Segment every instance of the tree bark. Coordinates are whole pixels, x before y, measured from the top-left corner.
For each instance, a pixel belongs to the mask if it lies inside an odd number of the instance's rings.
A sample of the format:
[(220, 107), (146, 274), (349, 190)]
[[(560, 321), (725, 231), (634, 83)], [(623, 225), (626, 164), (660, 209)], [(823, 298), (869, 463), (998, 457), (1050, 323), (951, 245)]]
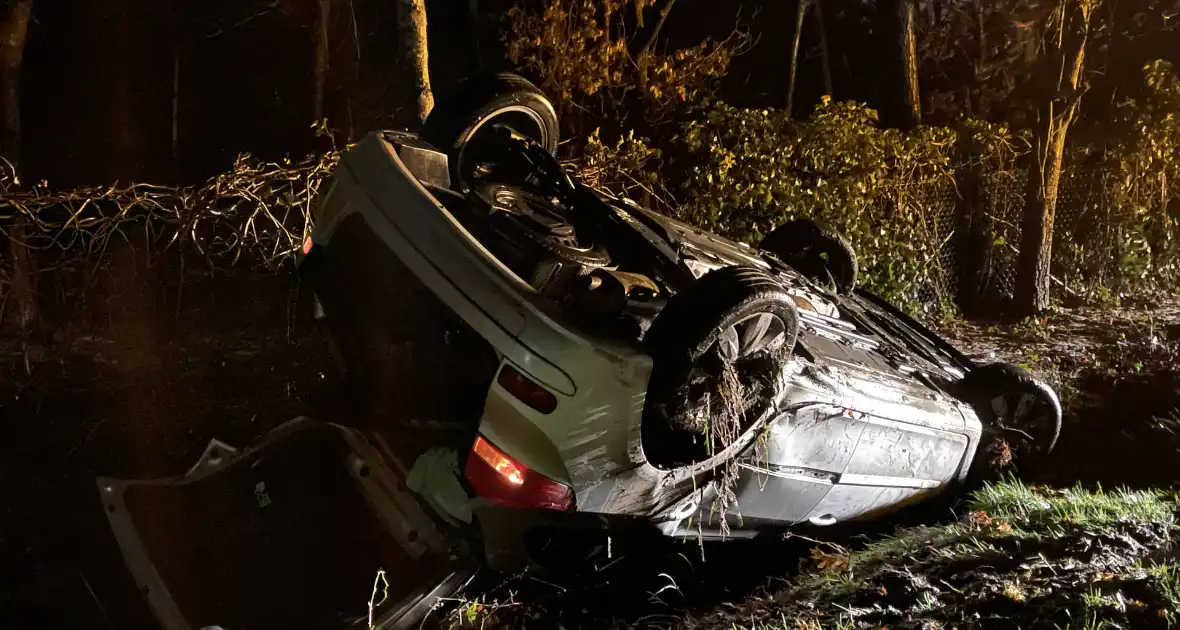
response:
[(901, 24), (902, 46), (902, 62), (905, 84), (905, 114), (907, 118), (905, 128), (915, 127), (921, 124), (921, 106), (917, 65), (915, 22), (915, 9), (913, 0), (902, 0), (899, 19)]
[(815, 0), (815, 14), (819, 37), (821, 52), (821, 57), (823, 77), (826, 94), (830, 96), (834, 93), (829, 43), (826, 32), (826, 25), (822, 8), (822, 0)]
[(955, 232), (956, 263), (960, 271), (957, 289), (957, 302), (962, 312), (969, 317), (978, 313), (982, 294), (984, 274), (993, 248), (993, 234), (986, 210), (987, 206), (985, 175), (985, 169), (970, 157), (978, 156), (978, 147), (961, 136), (958, 152), (963, 164), (954, 170), (955, 184), (959, 194), (957, 210), (958, 222)]
[(1052, 73), (1056, 82), (1040, 109), (1036, 151), (1029, 169), (1029, 182), (1023, 219), (1016, 291), (1016, 310), (1019, 315), (1032, 316), (1049, 309), (1052, 243), (1059, 186), (1063, 171), (1063, 160), (1068, 130), (1079, 109), (1082, 92), (1081, 77), (1084, 66), (1092, 6), (1083, 2), (1078, 7), (1075, 23), (1078, 29), (1076, 41), (1066, 50), (1068, 1), (1064, 0), (1058, 7), (1057, 32), (1049, 45), (1053, 53), (1046, 68), (1046, 75)]
[(318, 122), (324, 118), (324, 109), (325, 91), (329, 64), (331, 4), (332, 0), (319, 0), (319, 14), (316, 24), (314, 73), (313, 116), (313, 121)]
[(434, 105), (429, 73), (427, 34), (427, 21), (425, 0), (397, 0), (399, 30), (402, 50), (411, 71), (415, 101), (415, 114), (418, 122), (424, 122)]
[(885, 82), (883, 116), (883, 122), (888, 126), (908, 130), (921, 124), (920, 94), (917, 70), (916, 39), (913, 0), (878, 0), (877, 33), (884, 71), (881, 76)]
[(1056, 125), (1050, 124), (1047, 136), (1038, 140), (1037, 159), (1030, 169), (1026, 205), (1022, 222), (1022, 232), (1016, 291), (1017, 310), (1020, 315), (1033, 316), (1045, 311), (1050, 307), (1050, 279), (1052, 244), (1059, 185), (1063, 169), (1063, 159), (1068, 123), (1063, 120)]
[(2, 50), (3, 68), (1, 78), (3, 97), (3, 114), (4, 126), (3, 149), (4, 156), (15, 166), (20, 164), (21, 154), (20, 77), (27, 30), (33, 4), (33, 0), (9, 0), (8, 11), (2, 28), (3, 34)]
[(807, 11), (813, 0), (798, 0), (794, 33), (790, 58), (786, 100), (786, 111), (791, 114), (794, 108), (794, 98), (796, 82), (799, 50), (803, 27)]
[[(27, 31), (34, 0), (9, 0), (7, 14), (4, 22), (0, 27), (0, 47), (3, 64), (0, 74), (0, 82), (2, 86), (3, 130), (3, 154), (13, 167), (15, 176), (19, 182), (21, 159), (20, 77)], [(36, 316), (35, 286), (32, 271), (32, 261), (25, 243), (26, 233), (24, 226), (18, 223), (9, 228), (8, 247), (13, 266), (10, 292), (16, 307), (15, 325), (22, 331), (27, 330)]]

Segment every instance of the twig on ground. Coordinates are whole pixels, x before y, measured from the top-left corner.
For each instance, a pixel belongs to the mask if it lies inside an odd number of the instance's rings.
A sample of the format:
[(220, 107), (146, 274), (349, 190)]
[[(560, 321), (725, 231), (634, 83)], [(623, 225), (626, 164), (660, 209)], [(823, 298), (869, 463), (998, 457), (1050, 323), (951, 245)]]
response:
[[(375, 608), (382, 606), (388, 597), (388, 592), (389, 584), (386, 578), (384, 569), (380, 569), (377, 573), (373, 585), (371, 595), (368, 605), (368, 630), (374, 630), (373, 617)], [(376, 601), (379, 586), (382, 585), (382, 592), (380, 601)]]

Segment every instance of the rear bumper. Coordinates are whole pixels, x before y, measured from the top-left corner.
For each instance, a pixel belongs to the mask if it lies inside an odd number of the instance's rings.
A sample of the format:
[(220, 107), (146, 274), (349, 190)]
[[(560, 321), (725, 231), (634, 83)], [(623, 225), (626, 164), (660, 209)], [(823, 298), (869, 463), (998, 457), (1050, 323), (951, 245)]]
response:
[[(347, 152), (318, 204), (313, 251), (299, 266), (322, 302), (327, 319), (352, 332), (372, 333), (363, 346), (380, 345), (388, 330), (376, 330), (377, 324), (405, 317), (411, 305), (404, 288), (416, 297), (425, 292), (445, 316), (455, 318), (503, 363), (508, 363), (557, 395), (557, 410), (547, 415), (528, 408), (485, 376), (485, 381), (451, 389), (456, 397), (481, 398), (479, 430), (527, 466), (572, 486), (578, 495), (579, 510), (608, 511), (618, 491), (603, 479), (644, 464), (639, 442), (639, 421), (652, 360), (640, 352), (582, 335), (560, 321), (560, 317), (533, 289), (494, 258), (428, 190), (410, 175), (390, 144), (374, 133)], [(359, 326), (349, 322), (349, 308), (384, 303), (386, 315)]]

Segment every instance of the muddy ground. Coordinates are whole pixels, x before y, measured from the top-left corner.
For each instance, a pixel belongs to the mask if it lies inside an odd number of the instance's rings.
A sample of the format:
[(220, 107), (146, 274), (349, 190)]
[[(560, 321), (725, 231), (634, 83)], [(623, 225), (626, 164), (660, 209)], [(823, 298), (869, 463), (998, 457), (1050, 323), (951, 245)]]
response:
[(1022, 479), (1065, 487), (1078, 482), (1137, 488), (1174, 487), (1180, 482), (1180, 383), (1180, 298), (1171, 296), (1119, 307), (1083, 307), (1057, 311), (1037, 319), (1014, 324), (956, 322), (940, 328), (941, 334), (976, 361), (1004, 360), (1022, 364), (1050, 382), (1061, 395), (1064, 413), (1062, 437), (1050, 458), (1019, 471)]
[[(99, 270), (78, 264), (41, 274), (42, 324), (22, 340), (9, 335), (0, 342), (1, 496), (5, 497), (0, 545), (0, 627), (133, 628), (153, 626), (124, 569), (100, 508), (93, 480), (98, 475), (137, 477), (174, 474), (189, 466), (211, 436), (239, 445), (296, 414), (331, 414), (332, 368), (309, 314), (308, 296), (291, 275), (247, 272), (217, 273), (173, 257), (149, 262), (124, 249)], [(885, 523), (859, 537), (833, 532), (824, 535), (836, 548), (802, 538), (781, 542), (700, 547), (694, 542), (613, 541), (609, 558), (544, 574), (479, 577), (457, 601), (444, 603), (433, 622), (542, 627), (725, 626), (749, 623), (801, 627), (823, 617), (824, 605), (901, 611), (864, 617), (878, 626), (901, 627), (933, 610), (927, 595), (949, 602), (946, 587), (929, 593), (920, 578), (924, 560), (915, 555), (903, 566), (878, 557), (874, 565), (855, 555), (896, 524)], [(1067, 487), (1077, 481), (1144, 488), (1174, 486), (1180, 479), (1180, 394), (1175, 352), (1180, 343), (1180, 309), (1174, 303), (1117, 311), (1086, 310), (1057, 314), (1033, 325), (954, 325), (944, 332), (976, 359), (991, 351), (1049, 373), (1062, 387), (1069, 414), (1061, 443), (1051, 461), (1015, 472), (1035, 482)], [(1092, 533), (1072, 532), (1067, 542), (1029, 546), (1011, 532), (1043, 532), (1015, 517), (954, 523), (964, 514), (983, 511), (974, 506), (938, 503), (906, 516), (912, 522), (933, 522), (964, 536), (955, 543), (978, 539), (994, 547), (977, 565), (1002, 557), (1013, 572), (1032, 555), (1058, 559), (1051, 572), (1092, 560), (1095, 547), (1127, 559), (1109, 570), (1134, 583), (1135, 559), (1161, 552), (1172, 535), (1160, 519), (1105, 523)], [(847, 589), (819, 589), (851, 566), (869, 570), (869, 584), (913, 597), (899, 604), (890, 599), (843, 601)], [(1037, 589), (1055, 589), (1081, 602), (1084, 588), (1038, 575)], [(992, 610), (979, 602), (941, 606), (931, 620), (942, 623), (962, 611)], [(1129, 597), (1157, 609), (1163, 602), (1128, 587)], [(931, 548), (919, 529), (903, 534), (921, 549)], [(981, 586), (936, 574), (960, 590)], [(1095, 574), (1082, 572), (1072, 578), (1077, 584), (1093, 580)]]

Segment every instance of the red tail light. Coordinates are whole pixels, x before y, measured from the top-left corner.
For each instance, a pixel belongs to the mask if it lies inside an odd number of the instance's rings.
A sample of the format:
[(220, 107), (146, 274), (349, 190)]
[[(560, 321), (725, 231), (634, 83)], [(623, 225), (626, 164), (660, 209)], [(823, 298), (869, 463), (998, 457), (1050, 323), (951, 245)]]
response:
[(465, 477), (477, 494), (493, 502), (514, 507), (559, 510), (569, 510), (573, 505), (573, 492), (571, 488), (531, 470), (506, 454), (482, 436), (478, 436), (466, 461)]

